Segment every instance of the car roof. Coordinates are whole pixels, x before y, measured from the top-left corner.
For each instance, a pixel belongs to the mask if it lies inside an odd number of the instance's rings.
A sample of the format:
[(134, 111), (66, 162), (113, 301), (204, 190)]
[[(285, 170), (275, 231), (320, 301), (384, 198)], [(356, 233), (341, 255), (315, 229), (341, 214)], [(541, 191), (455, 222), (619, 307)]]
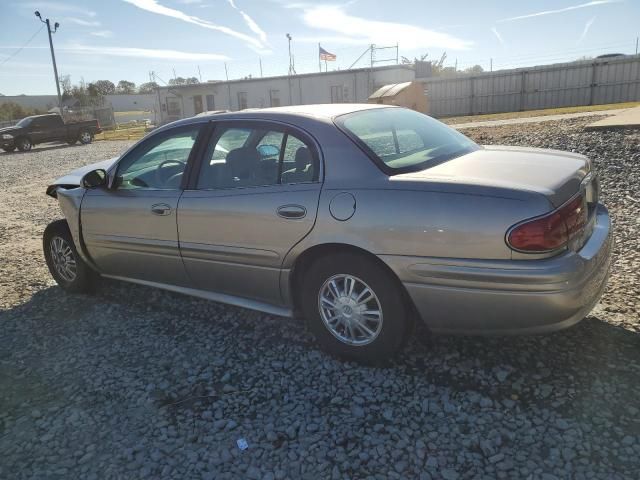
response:
[(179, 126), (183, 126), (210, 120), (270, 120), (290, 122), (303, 126), (300, 122), (306, 120), (311, 122), (330, 123), (337, 116), (360, 111), (384, 108), (399, 108), (390, 105), (355, 103), (338, 103), (336, 104), (317, 104), (247, 109), (239, 111), (218, 113), (212, 112), (208, 115), (204, 112), (196, 116), (176, 121), (160, 127), (157, 131), (162, 131)]

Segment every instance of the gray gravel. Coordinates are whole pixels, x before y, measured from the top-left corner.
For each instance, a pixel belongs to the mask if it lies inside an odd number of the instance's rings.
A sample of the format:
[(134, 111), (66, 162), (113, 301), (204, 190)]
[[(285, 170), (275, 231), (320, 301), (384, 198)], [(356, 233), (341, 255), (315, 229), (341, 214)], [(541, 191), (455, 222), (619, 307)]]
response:
[[(640, 465), (640, 324), (639, 319), (640, 133), (581, 133), (584, 120), (467, 130), (479, 142), (530, 145), (580, 151), (595, 159), (602, 175), (605, 198), (616, 221), (616, 257), (611, 280), (602, 302), (586, 320), (566, 331), (544, 336), (509, 338), (430, 337), (420, 329), (398, 360), (389, 368), (371, 368), (336, 361), (323, 355), (298, 322), (141, 287), (106, 281), (95, 296), (66, 295), (51, 281), (42, 258), (40, 236), (46, 224), (59, 215), (56, 203), (42, 193), (48, 181), (73, 167), (99, 160), (124, 149), (129, 142), (106, 142), (61, 149), (37, 149), (27, 154), (0, 154), (0, 478), (68, 478), (337, 479), (347, 478), (412, 479), (522, 478), (526, 479), (637, 478)], [(237, 446), (240, 438), (249, 444), (245, 451)]]

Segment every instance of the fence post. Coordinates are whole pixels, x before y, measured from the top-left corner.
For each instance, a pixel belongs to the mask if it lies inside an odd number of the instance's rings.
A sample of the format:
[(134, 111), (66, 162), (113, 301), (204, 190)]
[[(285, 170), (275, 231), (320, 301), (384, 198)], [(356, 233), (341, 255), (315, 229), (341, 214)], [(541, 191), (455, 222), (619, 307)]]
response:
[(596, 79), (596, 71), (597, 63), (593, 61), (592, 66), (592, 74), (590, 86), (590, 97), (589, 104), (590, 106), (594, 104), (595, 87), (596, 85), (595, 81)]
[(524, 111), (525, 109), (525, 105), (526, 83), (526, 71), (523, 71), (521, 77), (521, 81), (520, 102), (520, 111)]
[(470, 111), (469, 115), (474, 115), (474, 98), (475, 94), (474, 89), (475, 88), (474, 83), (475, 77), (471, 76), (473, 77), (470, 77)]

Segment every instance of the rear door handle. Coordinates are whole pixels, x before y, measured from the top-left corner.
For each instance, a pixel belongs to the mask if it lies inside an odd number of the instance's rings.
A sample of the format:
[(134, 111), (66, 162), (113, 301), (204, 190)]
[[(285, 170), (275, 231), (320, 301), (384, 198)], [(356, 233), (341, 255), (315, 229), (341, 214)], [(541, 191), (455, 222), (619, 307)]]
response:
[(283, 205), (278, 208), (277, 211), (278, 216), (287, 219), (296, 219), (305, 218), (307, 211), (303, 206), (299, 205)]
[(158, 203), (160, 204), (154, 204), (151, 208), (151, 212), (156, 215), (163, 216), (169, 215), (171, 211), (171, 207), (169, 205), (162, 203)]

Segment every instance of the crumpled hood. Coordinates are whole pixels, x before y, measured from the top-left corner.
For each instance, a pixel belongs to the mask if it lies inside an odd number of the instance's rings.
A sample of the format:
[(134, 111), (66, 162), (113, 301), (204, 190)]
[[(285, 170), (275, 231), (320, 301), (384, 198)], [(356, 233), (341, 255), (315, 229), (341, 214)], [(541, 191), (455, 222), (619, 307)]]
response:
[(76, 186), (80, 186), (80, 182), (83, 176), (90, 171), (97, 169), (103, 169), (108, 171), (116, 162), (121, 157), (115, 157), (99, 162), (87, 165), (74, 170), (67, 174), (57, 179), (51, 184), (47, 190), (47, 194), (52, 187), (59, 186), (71, 187)]

